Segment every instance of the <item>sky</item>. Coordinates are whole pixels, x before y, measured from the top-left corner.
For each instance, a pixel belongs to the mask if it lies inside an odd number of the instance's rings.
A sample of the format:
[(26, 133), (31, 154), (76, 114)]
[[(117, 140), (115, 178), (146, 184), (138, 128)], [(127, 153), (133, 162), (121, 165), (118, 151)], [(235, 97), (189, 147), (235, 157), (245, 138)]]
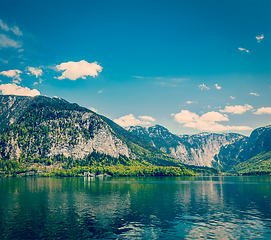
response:
[(58, 97), (90, 109), (113, 120), (124, 127), (136, 125), (149, 126), (158, 124), (168, 128), (173, 134), (196, 134), (202, 132), (236, 132), (248, 136), (253, 129), (271, 124), (271, 1), (254, 0), (223, 0), (209, 1), (205, 0), (155, 1), (120, 1), (42, 0), (28, 1), (1, 0), (0, 19), (0, 94)]

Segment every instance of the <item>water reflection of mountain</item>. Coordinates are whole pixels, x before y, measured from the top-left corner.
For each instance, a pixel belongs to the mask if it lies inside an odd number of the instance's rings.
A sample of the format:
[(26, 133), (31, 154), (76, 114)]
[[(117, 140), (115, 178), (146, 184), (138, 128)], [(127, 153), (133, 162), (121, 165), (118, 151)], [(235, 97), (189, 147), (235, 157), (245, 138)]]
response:
[(229, 239), (238, 236), (250, 236), (254, 238), (271, 235), (271, 188), (270, 177), (243, 178), (212, 177), (208, 178), (136, 178), (101, 180), (92, 181), (86, 178), (69, 178), (53, 179), (42, 178), (0, 179), (0, 230), (4, 238), (37, 239), (45, 238), (52, 239), (59, 237), (69, 239), (106, 238), (115, 238), (120, 237), (124, 239), (133, 238), (146, 239), (164, 237), (189, 239), (202, 237), (209, 238), (220, 238), (227, 235)]

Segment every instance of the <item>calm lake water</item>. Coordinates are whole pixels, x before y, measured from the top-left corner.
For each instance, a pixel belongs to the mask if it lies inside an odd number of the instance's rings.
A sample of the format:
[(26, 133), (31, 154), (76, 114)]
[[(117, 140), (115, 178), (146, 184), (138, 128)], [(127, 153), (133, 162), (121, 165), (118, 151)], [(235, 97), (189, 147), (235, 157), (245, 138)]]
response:
[(271, 176), (263, 177), (210, 177), (132, 178), (112, 178), (91, 180), (87, 178), (10, 178), (0, 179), (0, 239), (151, 239), (271, 239)]

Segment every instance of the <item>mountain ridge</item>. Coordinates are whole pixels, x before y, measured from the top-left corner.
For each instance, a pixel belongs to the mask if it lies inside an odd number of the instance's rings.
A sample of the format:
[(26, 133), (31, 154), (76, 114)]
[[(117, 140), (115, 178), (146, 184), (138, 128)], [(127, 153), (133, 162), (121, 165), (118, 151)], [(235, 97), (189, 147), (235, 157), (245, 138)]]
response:
[(217, 166), (216, 161), (214, 158), (215, 154), (218, 154), (221, 147), (234, 142), (241, 139), (246, 139), (247, 137), (240, 134), (234, 133), (207, 133), (205, 132), (197, 134), (189, 135), (178, 135), (170, 133), (169, 130), (164, 127), (159, 125), (154, 126), (145, 128), (140, 126), (133, 126), (126, 129), (135, 135), (140, 136), (144, 140), (150, 143), (155, 146), (159, 149), (173, 156), (178, 159), (183, 163), (192, 165), (213, 167), (213, 165)]
[[(87, 164), (88, 159), (93, 159), (95, 156), (101, 159), (91, 161), (99, 165), (108, 165), (120, 162), (127, 164), (163, 166), (172, 166), (187, 169), (179, 161), (142, 141), (141, 139), (135, 137), (109, 119), (77, 104), (70, 103), (65, 100), (57, 98), (49, 98), (44, 96), (30, 97), (0, 95), (0, 120), (2, 128), (2, 133), (0, 133), (0, 158), (4, 161), (11, 161), (11, 160), (28, 163), (32, 163), (42, 161), (50, 162), (55, 161), (64, 161), (75, 162), (80, 159)], [(93, 155), (94, 151), (98, 153)]]
[[(268, 155), (264, 155), (266, 153), (271, 151), (271, 125), (261, 127), (254, 129), (248, 137), (240, 134), (232, 133), (206, 133), (206, 132), (190, 135), (176, 135), (169, 132), (169, 130), (162, 126), (158, 125), (146, 127), (136, 126), (128, 127), (127, 130), (143, 139), (162, 151), (163, 151), (179, 159), (184, 164), (213, 167), (217, 169), (231, 173), (233, 173), (237, 165), (246, 166), (250, 169), (253, 169), (253, 160), (260, 159), (263, 154), (265, 158), (261, 161), (265, 162), (261, 165), (265, 168), (264, 172), (268, 171)], [(255, 157), (259, 155), (260, 157)]]

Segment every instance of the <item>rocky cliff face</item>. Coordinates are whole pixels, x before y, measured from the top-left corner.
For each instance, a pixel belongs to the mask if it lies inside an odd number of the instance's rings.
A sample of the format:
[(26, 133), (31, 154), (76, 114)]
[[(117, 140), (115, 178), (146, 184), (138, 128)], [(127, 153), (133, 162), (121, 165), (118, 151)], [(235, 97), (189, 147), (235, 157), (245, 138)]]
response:
[(241, 139), (231, 144), (225, 146), (221, 148), (219, 153), (214, 157), (220, 166), (222, 166), (223, 170), (228, 170), (240, 163), (244, 162), (252, 158), (261, 153), (265, 153), (271, 151), (271, 125), (262, 127), (255, 129), (247, 139)]
[(114, 135), (112, 130), (98, 115), (91, 111), (80, 107), (74, 104), (70, 104), (63, 100), (59, 99), (53, 99), (42, 97), (38, 97), (32, 98), (28, 97), (8, 96), (1, 96), (1, 103), (2, 125), (4, 132), (0, 139), (1, 158), (18, 159), (21, 157), (34, 157), (38, 155), (49, 157), (62, 154), (66, 157), (78, 158), (82, 158), (90, 154), (94, 151), (112, 156), (118, 158), (121, 154), (130, 158), (129, 150), (126, 144), (124, 143)]
[(238, 157), (241, 161), (244, 161), (249, 159), (253, 157), (262, 152), (266, 152), (271, 151), (271, 125), (263, 127), (261, 127), (254, 130), (253, 130), (249, 138), (246, 146), (244, 147), (244, 151), (241, 152)]
[(147, 142), (178, 159), (185, 164), (200, 166), (216, 167), (221, 164), (213, 157), (218, 154), (222, 146), (227, 146), (225, 145), (231, 144), (237, 141), (245, 140), (248, 138), (240, 134), (230, 133), (219, 134), (215, 133), (204, 133), (192, 135), (175, 135), (171, 133), (165, 128), (161, 126), (158, 125), (150, 127), (142, 127), (138, 126), (132, 127), (127, 128), (127, 130), (136, 135), (140, 137)]

